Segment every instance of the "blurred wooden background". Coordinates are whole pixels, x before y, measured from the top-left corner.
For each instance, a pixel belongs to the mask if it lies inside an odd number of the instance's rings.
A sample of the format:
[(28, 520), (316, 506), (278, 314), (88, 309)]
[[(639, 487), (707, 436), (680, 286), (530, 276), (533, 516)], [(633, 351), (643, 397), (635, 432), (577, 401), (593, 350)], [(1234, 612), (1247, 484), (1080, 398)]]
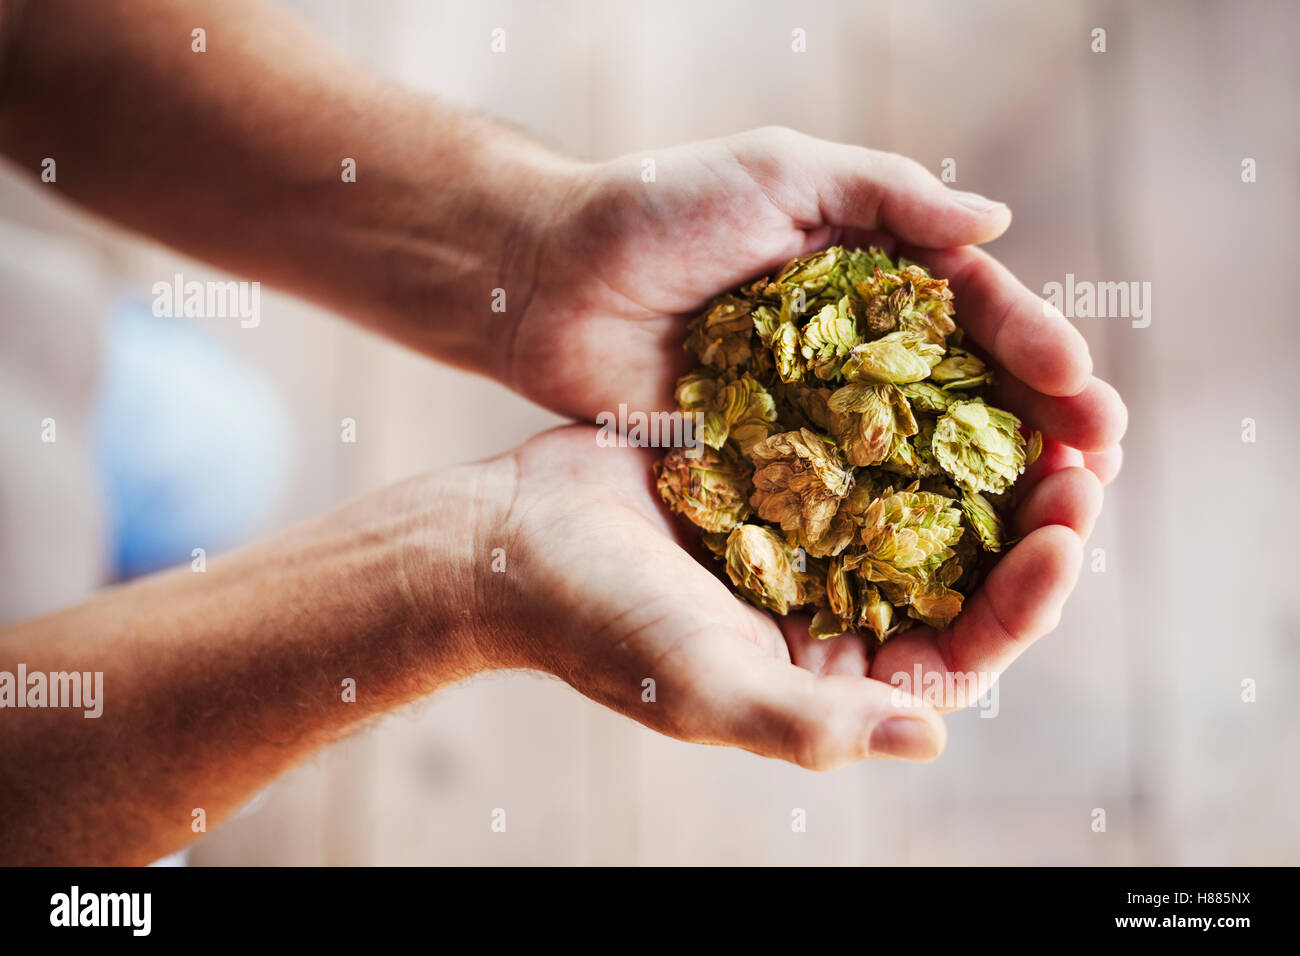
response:
[[(1300, 404), (1290, 280), (1297, 243), (1297, 6), (1279, 3), (929, 2), (522, 2), (296, 0), (291, 5), (373, 69), (518, 124), (558, 149), (594, 159), (772, 124), (909, 154), (934, 170), (955, 158), (959, 185), (1010, 202), (1016, 223), (992, 249), (1035, 290), (1072, 272), (1080, 279), (1152, 282), (1153, 323), (1139, 330), (1124, 319), (1078, 319), (1102, 373), (1122, 390), (1132, 414), (1124, 468), (1089, 547), (1105, 549), (1105, 572), (1085, 571), (1060, 627), (1002, 679), (997, 718), (953, 714), (947, 753), (931, 767), (875, 763), (820, 776), (744, 754), (677, 744), (597, 707), (556, 681), (520, 673), (475, 680), (345, 741), (291, 774), (190, 852), (191, 864), (555, 864), (1300, 863), (1300, 771), (1294, 762), (1300, 704), (1286, 696), (1300, 673), (1293, 480), (1300, 458), (1293, 415)], [(259, 331), (212, 330), (282, 385), (298, 426), (297, 473), (283, 523), (409, 474), (502, 451), (556, 420), (498, 387), (433, 365), (282, 296), (265, 297)], [(180, 266), (174, 255), (68, 214), (7, 174), (0, 187), (10, 227), (51, 233), (97, 263), (99, 287), (139, 294)], [(357, 418), (359, 443), (339, 444), (337, 422)], [(1258, 161), (1258, 183), (1241, 182), (1242, 158)], [(489, 52), (490, 32), (505, 27), (507, 52)], [(1258, 442), (1240, 440), (1245, 417), (1258, 421)], [(64, 568), (56, 542), (46, 543), (39, 557)], [(791, 832), (793, 809), (807, 810), (807, 833)], [(1106, 29), (1107, 52), (1091, 53), (1091, 32)], [(507, 832), (491, 832), (493, 809), (507, 810)], [(793, 29), (806, 30), (807, 53), (791, 52)], [(1242, 680), (1257, 682), (1258, 702), (1242, 703)], [(1107, 832), (1092, 831), (1094, 808), (1106, 810)], [(90, 584), (67, 576), (70, 601)], [(453, 419), (435, 413), (450, 403), (465, 411)]]

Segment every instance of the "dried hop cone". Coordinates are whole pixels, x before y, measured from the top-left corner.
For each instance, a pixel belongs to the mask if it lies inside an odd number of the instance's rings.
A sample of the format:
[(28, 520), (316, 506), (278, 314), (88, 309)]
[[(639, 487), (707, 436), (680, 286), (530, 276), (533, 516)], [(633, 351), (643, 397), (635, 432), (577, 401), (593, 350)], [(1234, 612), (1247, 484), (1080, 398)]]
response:
[(742, 595), (758, 606), (768, 608), (783, 615), (800, 603), (801, 591), (795, 557), (783, 536), (768, 527), (752, 524), (740, 524), (727, 537), (725, 552), (726, 570), (733, 583)]
[(854, 629), (883, 641), (919, 622), (941, 630), (952, 622), (995, 554), (1009, 545), (1005, 518), (1014, 504), (1013, 484), (1042, 447), (1040, 435), (1026, 435), (1017, 417), (986, 402), (995, 373), (978, 354), (962, 346), (948, 284), (913, 262), (893, 262), (881, 250), (833, 248), (789, 262), (773, 279), (764, 278), (715, 299), (691, 324), (685, 345), (701, 363), (677, 385), (677, 402), (696, 424), (697, 447), (673, 449), (656, 467), (658, 492), (671, 508), (696, 523), (741, 598), (781, 615), (803, 607), (813, 614), (812, 634), (825, 639)]
[(720, 451), (705, 447), (693, 458), (689, 449), (675, 448), (657, 465), (657, 486), (661, 497), (677, 511), (706, 531), (715, 532), (729, 531), (749, 516), (750, 468), (744, 459), (726, 450)]

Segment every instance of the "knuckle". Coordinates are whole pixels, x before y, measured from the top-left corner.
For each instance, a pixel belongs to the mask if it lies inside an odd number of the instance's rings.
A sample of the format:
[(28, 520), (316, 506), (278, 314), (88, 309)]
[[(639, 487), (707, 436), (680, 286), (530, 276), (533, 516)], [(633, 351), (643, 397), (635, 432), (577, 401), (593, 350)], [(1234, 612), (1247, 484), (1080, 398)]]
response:
[(821, 772), (833, 769), (840, 764), (834, 739), (825, 721), (810, 719), (802, 719), (791, 724), (787, 734), (787, 752), (794, 763), (805, 769)]
[(918, 185), (928, 185), (936, 181), (933, 173), (918, 161), (898, 153), (890, 153), (889, 156), (899, 176), (911, 183)]

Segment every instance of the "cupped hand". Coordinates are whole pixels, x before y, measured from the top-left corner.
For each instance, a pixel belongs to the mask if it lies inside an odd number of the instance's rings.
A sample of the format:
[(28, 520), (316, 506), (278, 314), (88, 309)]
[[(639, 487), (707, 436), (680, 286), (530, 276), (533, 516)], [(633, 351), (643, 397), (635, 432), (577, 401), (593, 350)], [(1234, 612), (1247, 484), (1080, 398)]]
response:
[(791, 258), (835, 244), (876, 245), (928, 264), (936, 275), (950, 279), (958, 321), (1001, 369), (1005, 404), (1046, 435), (1095, 456), (1086, 463), (1105, 479), (1114, 472), (1116, 445), (1125, 428), (1125, 411), (1113, 388), (1092, 376), (1091, 358), (1081, 334), (989, 256), (969, 245), (994, 239), (1006, 229), (1012, 216), (1005, 205), (947, 187), (912, 159), (864, 148), (821, 141), (786, 129), (767, 129), (579, 168), (537, 257), (536, 280), (512, 327), (503, 376), (513, 387), (547, 407), (589, 422), (603, 411), (671, 409), (674, 381), (694, 360), (682, 350), (686, 323), (709, 299), (745, 281), (774, 271)]
[(534, 668), (559, 676), (584, 695), (665, 734), (687, 741), (734, 746), (815, 769), (829, 769), (873, 755), (928, 761), (939, 753), (947, 735), (936, 711), (841, 662), (808, 670), (791, 662), (791, 649), (775, 619), (737, 599), (713, 570), (688, 551), (697, 536), (667, 513), (653, 487), (652, 465), (662, 450), (599, 447), (594, 427), (572, 426), (537, 435), (510, 455), (515, 482), (508, 513), (494, 539), (505, 549), (505, 571), (485, 576), (483, 599), (494, 626), (482, 652), (491, 668)]
[(601, 447), (591, 426), (570, 426), (532, 438), (509, 457), (513, 491), (506, 516), (492, 538), (506, 551), (504, 573), (487, 575), (483, 599), (495, 624), (482, 650), (492, 668), (528, 667), (553, 673), (587, 696), (665, 734), (693, 742), (730, 745), (816, 769), (830, 769), (874, 755), (924, 760), (937, 756), (947, 736), (937, 713), (974, 700), (927, 697), (922, 684), (900, 693), (894, 675), (938, 674), (963, 693), (970, 675), (995, 676), (1027, 645), (1055, 625), (1078, 571), (1082, 545), (1101, 504), (1100, 481), (1063, 447), (1051, 442), (1025, 481), (1031, 487), (1017, 516), (1023, 539), (999, 563), (948, 632), (916, 628), (875, 649), (874, 639), (851, 634), (820, 641), (808, 637), (806, 617), (775, 618), (739, 600), (718, 576), (716, 563), (694, 554), (697, 531), (667, 513), (653, 487), (652, 465), (662, 450)]
[[(743, 603), (687, 549), (697, 536), (667, 516), (650, 483), (655, 450), (598, 448), (591, 429), (575, 428), (539, 437), (518, 451), (519, 493), (512, 523), (530, 568), (515, 602), (527, 609), (507, 664), (549, 669), (589, 696), (675, 737), (738, 746), (812, 767), (833, 767), (875, 753), (928, 759), (945, 739), (934, 713), (970, 704), (1030, 643), (1055, 627), (1078, 573), (1083, 543), (1101, 507), (1101, 488), (1119, 469), (1126, 411), (1114, 388), (1094, 377), (1086, 343), (1074, 328), (973, 243), (995, 238), (1011, 220), (1006, 207), (950, 190), (918, 165), (901, 157), (814, 140), (786, 130), (764, 130), (656, 154), (653, 182), (642, 179), (643, 158), (632, 156), (596, 168), (572, 194), (568, 212), (542, 254), (538, 283), (511, 341), (511, 384), (544, 405), (588, 419), (605, 410), (670, 408), (673, 381), (693, 360), (680, 349), (686, 321), (713, 295), (829, 244), (880, 244), (950, 280), (958, 322), (999, 372), (995, 401), (1044, 433), (1044, 453), (1017, 485), (1020, 504), (1013, 524), (1021, 539), (1001, 560), (944, 633), (917, 627), (880, 646), (856, 633), (817, 642), (798, 615), (780, 621)], [(902, 675), (925, 701), (891, 688)], [(655, 681), (654, 701), (643, 700), (646, 679)], [(938, 701), (924, 693), (931, 684), (944, 690)]]

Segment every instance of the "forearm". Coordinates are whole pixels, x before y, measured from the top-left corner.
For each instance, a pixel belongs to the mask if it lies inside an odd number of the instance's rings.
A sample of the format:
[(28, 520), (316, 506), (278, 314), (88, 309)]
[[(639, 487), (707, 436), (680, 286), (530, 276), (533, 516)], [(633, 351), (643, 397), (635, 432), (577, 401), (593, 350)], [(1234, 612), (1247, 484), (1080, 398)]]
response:
[[(11, 698), (0, 711), (0, 861), (4, 863), (144, 863), (193, 840), (193, 811), (202, 807), (211, 828), (281, 772), (366, 719), (482, 669), (478, 568), (487, 566), (484, 536), (495, 526), (491, 503), (500, 499), (499, 466), (470, 466), (405, 483), (239, 553), (211, 558), (202, 574), (185, 568), (112, 590), (77, 608), (0, 631), (0, 673), (102, 672), (101, 715), (87, 718), (82, 707), (16, 706)], [(31, 689), (9, 685), (32, 703)]]
[[(511, 131), (380, 80), (343, 58), (288, 13), (257, 0), (98, 0), (94, 3), (39, 0), (20, 10), (9, 7), (10, 35), (0, 102), (0, 148), (35, 175), (45, 157), (57, 160), (57, 178), (51, 188), (111, 219), (241, 275), (287, 288), (446, 361), (494, 374), (508, 315), (492, 311), (493, 289), (506, 288), (508, 306), (527, 299), (544, 228), (569, 186), (572, 166)], [(191, 30), (206, 30), (206, 53), (191, 51)], [(343, 160), (356, 160), (356, 182), (343, 181)]]

